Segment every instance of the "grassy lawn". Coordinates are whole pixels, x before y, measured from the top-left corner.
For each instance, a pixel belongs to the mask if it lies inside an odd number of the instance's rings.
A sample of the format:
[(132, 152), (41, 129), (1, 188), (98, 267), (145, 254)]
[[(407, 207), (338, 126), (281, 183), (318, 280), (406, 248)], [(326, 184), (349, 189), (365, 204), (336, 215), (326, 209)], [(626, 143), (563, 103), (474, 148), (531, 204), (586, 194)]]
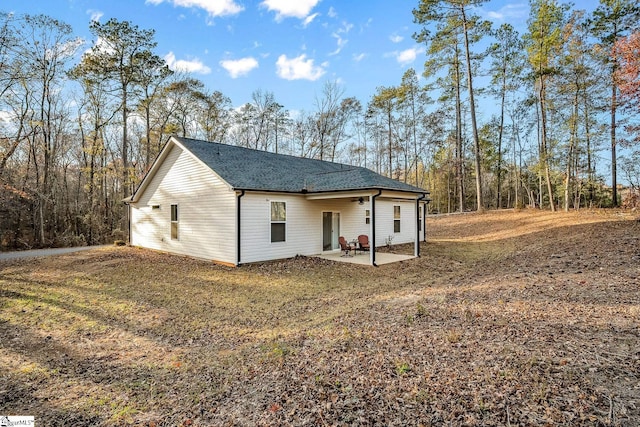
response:
[(421, 247), (422, 258), (373, 268), (306, 257), (234, 268), (136, 248), (116, 247), (45, 258), (0, 262), (0, 414), (34, 415), (40, 426), (86, 426), (139, 425), (150, 426), (269, 425), (640, 425), (640, 224), (633, 213), (618, 211), (589, 211), (565, 213), (503, 211), (499, 212), (431, 217), (427, 221), (429, 241)]

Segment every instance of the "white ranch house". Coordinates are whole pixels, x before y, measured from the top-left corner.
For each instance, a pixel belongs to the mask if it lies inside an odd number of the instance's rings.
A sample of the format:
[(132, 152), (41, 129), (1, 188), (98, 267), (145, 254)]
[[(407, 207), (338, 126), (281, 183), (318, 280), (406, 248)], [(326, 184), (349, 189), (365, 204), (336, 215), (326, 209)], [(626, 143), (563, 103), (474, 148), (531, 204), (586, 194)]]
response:
[(311, 256), (340, 251), (338, 237), (343, 236), (350, 241), (363, 234), (368, 236), (372, 247), (368, 255), (371, 265), (376, 265), (376, 247), (383, 246), (390, 237), (393, 244), (414, 242), (415, 255), (419, 257), (419, 242), (425, 239), (425, 214), (428, 192), (417, 187), (393, 180), (361, 167), (278, 154), (223, 144), (172, 136), (133, 195), (128, 199), (131, 245), (211, 260), (220, 263), (237, 266), (241, 264), (293, 257), (297, 255)]

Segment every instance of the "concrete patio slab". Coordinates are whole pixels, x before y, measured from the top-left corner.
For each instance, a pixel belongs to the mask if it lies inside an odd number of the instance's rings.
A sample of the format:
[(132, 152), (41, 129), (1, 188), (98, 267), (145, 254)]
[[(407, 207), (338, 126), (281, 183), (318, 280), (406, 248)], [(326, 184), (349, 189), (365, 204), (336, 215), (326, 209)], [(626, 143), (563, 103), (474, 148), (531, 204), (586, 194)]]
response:
[[(368, 252), (360, 253), (359, 251), (357, 255), (348, 256), (342, 256), (344, 252), (340, 251), (340, 252), (327, 253), (318, 255), (315, 255), (320, 258), (338, 262), (342, 262), (363, 265), (370, 265), (370, 255)], [(380, 265), (403, 261), (415, 258), (415, 256), (398, 254), (376, 252), (376, 264)]]

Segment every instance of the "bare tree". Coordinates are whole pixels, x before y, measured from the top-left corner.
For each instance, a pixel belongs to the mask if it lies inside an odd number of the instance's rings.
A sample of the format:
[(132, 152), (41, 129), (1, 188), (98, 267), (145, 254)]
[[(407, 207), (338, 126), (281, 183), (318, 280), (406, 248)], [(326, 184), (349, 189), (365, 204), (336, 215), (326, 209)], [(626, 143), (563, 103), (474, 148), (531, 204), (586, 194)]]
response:
[(29, 126), (28, 139), (31, 159), (35, 175), (32, 190), (36, 195), (37, 206), (35, 212), (36, 240), (39, 245), (44, 245), (48, 236), (52, 236), (56, 229), (58, 218), (55, 214), (56, 169), (62, 143), (61, 124), (68, 116), (64, 103), (63, 89), (68, 66), (80, 44), (80, 40), (72, 35), (72, 28), (67, 24), (43, 15), (32, 16), (26, 15), (21, 18), (21, 25), (16, 34), (19, 43), (16, 47), (16, 53), (21, 59), (21, 105), (28, 104), (34, 112), (29, 123), (20, 126)]
[(315, 120), (315, 139), (313, 145), (319, 159), (324, 161), (329, 151), (329, 154), (336, 151), (331, 147), (331, 139), (334, 134), (339, 128), (339, 117), (340, 104), (345, 91), (334, 81), (328, 81), (324, 84), (321, 98), (316, 95), (315, 102), (316, 111), (314, 116)]
[(119, 109), (121, 116), (122, 135), (121, 148), (122, 174), (122, 189), (124, 197), (131, 193), (130, 147), (128, 136), (128, 120), (141, 86), (151, 68), (161, 69), (165, 65), (164, 61), (152, 52), (156, 45), (154, 38), (155, 30), (143, 30), (127, 21), (120, 21), (113, 18), (103, 24), (98, 21), (92, 21), (89, 28), (96, 39), (90, 51), (84, 54), (79, 71), (89, 78), (108, 81), (113, 85), (113, 90), (118, 93), (120, 102)]

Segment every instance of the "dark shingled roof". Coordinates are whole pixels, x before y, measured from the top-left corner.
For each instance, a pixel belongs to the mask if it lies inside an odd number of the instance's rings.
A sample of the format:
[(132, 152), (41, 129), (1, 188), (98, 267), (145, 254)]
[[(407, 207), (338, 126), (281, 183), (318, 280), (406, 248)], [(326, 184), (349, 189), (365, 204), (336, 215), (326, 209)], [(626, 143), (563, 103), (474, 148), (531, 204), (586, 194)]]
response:
[(300, 193), (305, 191), (310, 193), (373, 189), (390, 190), (417, 193), (427, 193), (426, 190), (388, 178), (362, 167), (279, 154), (230, 145), (178, 137), (173, 137), (181, 144), (215, 172), (235, 189)]

